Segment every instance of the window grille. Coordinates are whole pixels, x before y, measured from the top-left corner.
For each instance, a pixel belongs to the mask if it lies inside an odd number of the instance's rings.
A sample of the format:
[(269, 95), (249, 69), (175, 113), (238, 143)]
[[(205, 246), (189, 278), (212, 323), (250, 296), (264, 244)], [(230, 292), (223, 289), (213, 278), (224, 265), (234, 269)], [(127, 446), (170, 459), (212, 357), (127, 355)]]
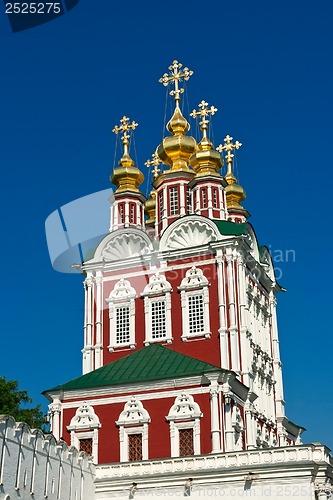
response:
[(164, 213), (164, 203), (163, 192), (162, 190), (159, 194), (159, 215), (160, 221), (162, 220)]
[(218, 208), (217, 193), (217, 189), (215, 189), (217, 188), (213, 189), (213, 206), (214, 208)]
[(129, 434), (128, 437), (128, 452), (129, 458), (128, 456), (129, 461), (138, 461), (142, 460), (142, 434)]
[(189, 189), (187, 192), (187, 210), (189, 214), (192, 213), (192, 201), (191, 192)]
[(151, 313), (152, 329), (151, 331), (152, 335), (152, 339), (165, 338), (166, 336), (166, 304), (165, 300), (161, 300), (157, 301), (153, 301), (151, 304)]
[(125, 205), (121, 204), (119, 206), (119, 221), (120, 223), (124, 223), (124, 206)]
[(197, 294), (188, 296), (189, 314), (189, 335), (193, 335), (204, 332), (205, 323), (204, 322), (204, 311), (203, 294)]
[(79, 450), (85, 452), (87, 455), (92, 456), (93, 452), (92, 451), (93, 443), (93, 439), (91, 438), (87, 438), (83, 439), (80, 439), (79, 444)]
[(207, 192), (206, 188), (203, 188), (202, 191), (202, 207), (205, 208), (207, 207)]
[(193, 429), (191, 428), (189, 429), (179, 429), (179, 456), (183, 456), (194, 455)]
[(130, 309), (128, 305), (123, 307), (116, 307), (116, 344), (130, 343)]
[(135, 221), (135, 204), (131, 203), (130, 206), (130, 223), (134, 223)]
[(177, 215), (178, 213), (179, 208), (178, 195), (178, 188), (176, 187), (171, 187), (169, 191), (170, 207), (170, 215)]

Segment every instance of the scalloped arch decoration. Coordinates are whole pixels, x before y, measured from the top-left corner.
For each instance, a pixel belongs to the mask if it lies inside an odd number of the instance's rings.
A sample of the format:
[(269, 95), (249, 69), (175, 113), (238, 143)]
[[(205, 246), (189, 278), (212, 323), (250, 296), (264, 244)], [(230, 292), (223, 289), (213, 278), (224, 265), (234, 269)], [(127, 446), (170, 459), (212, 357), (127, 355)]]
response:
[(150, 253), (153, 249), (152, 243), (147, 234), (141, 230), (134, 228), (129, 228), (126, 230), (123, 229), (114, 231), (108, 235), (101, 241), (96, 250), (93, 258), (89, 261), (90, 263), (97, 262), (101, 260), (110, 261), (115, 261), (133, 257), (143, 256)]
[(162, 237), (160, 250), (173, 250), (204, 245), (209, 243), (218, 239), (217, 230), (204, 220), (193, 219), (195, 220), (187, 219), (183, 219), (179, 224), (170, 228), (170, 231)]

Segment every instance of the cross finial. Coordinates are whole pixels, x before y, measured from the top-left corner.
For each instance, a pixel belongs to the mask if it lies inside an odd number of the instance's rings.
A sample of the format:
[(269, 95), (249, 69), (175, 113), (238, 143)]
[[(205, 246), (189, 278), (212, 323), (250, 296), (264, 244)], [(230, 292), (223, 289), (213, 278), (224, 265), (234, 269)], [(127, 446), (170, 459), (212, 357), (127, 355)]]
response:
[(221, 153), (223, 152), (221, 151), (226, 151), (226, 161), (228, 168), (228, 170), (227, 175), (233, 174), (232, 173), (232, 166), (234, 154), (230, 153), (232, 152), (230, 151), (237, 150), (243, 145), (238, 141), (235, 141), (235, 143), (232, 143), (233, 137), (232, 137), (228, 135), (223, 139), (225, 144), (221, 144), (215, 149)]
[(175, 95), (174, 99), (177, 107), (179, 106), (180, 96), (184, 91), (184, 88), (179, 88), (179, 84), (182, 80), (187, 81), (193, 75), (193, 71), (185, 67), (181, 69), (183, 65), (176, 60), (174, 60), (172, 64), (168, 68), (170, 71), (170, 73), (165, 73), (159, 80), (159, 82), (168, 87), (169, 83), (173, 83), (175, 87), (170, 93), (170, 95)]
[(161, 170), (158, 168), (161, 163), (162, 163), (158, 156), (156, 152), (152, 154), (152, 160), (147, 160), (145, 163), (145, 164), (148, 168), (152, 166), (153, 166), (152, 172), (153, 174), (154, 179), (156, 179)]
[(129, 130), (133, 130), (133, 132), (138, 125), (139, 124), (134, 121), (131, 122), (133, 123), (129, 123), (130, 118), (123, 116), (123, 117), (120, 121), (120, 126), (116, 125), (112, 130), (117, 136), (119, 132), (123, 132), (123, 134), (121, 138), (123, 146), (124, 146), (124, 156), (128, 156), (129, 155), (128, 148), (130, 135), (128, 132)]
[(206, 118), (210, 115), (214, 115), (218, 110), (213, 106), (212, 105), (209, 109), (208, 107), (208, 103), (203, 100), (198, 104), (199, 110), (194, 110), (189, 114), (194, 118), (198, 117), (196, 116), (202, 116), (202, 120), (198, 123), (201, 125), (201, 129), (203, 133), (203, 138), (207, 138), (207, 132), (209, 120)]

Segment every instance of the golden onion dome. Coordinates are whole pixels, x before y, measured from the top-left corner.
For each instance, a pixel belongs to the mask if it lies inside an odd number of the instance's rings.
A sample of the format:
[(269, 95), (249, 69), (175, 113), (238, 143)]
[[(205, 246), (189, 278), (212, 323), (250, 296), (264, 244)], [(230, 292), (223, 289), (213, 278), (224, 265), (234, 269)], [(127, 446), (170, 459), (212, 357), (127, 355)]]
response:
[(167, 125), (167, 128), (172, 135), (164, 138), (162, 142), (157, 149), (157, 153), (162, 162), (170, 166), (172, 171), (179, 170), (189, 171), (189, 160), (195, 151), (197, 145), (195, 139), (191, 136), (186, 136), (185, 134), (190, 128), (189, 124), (182, 114), (178, 105), (177, 104), (172, 117)]
[(222, 167), (223, 163), (220, 154), (213, 148), (213, 144), (211, 142), (207, 137), (203, 137), (201, 141), (198, 144), (196, 152), (191, 156), (190, 160), (190, 164), (195, 171), (197, 176), (203, 176), (208, 175), (221, 176), (218, 172)]
[(129, 118), (125, 116), (120, 120), (121, 126), (114, 126), (113, 132), (116, 134), (123, 131), (123, 136), (121, 137), (122, 143), (124, 149), (122, 158), (119, 161), (119, 167), (116, 167), (110, 177), (111, 182), (116, 186), (116, 192), (127, 191), (140, 192), (138, 188), (144, 180), (144, 175), (135, 165), (133, 160), (129, 154), (129, 137), (128, 130), (133, 130), (139, 125), (135, 122), (129, 123)]
[(196, 151), (190, 158), (190, 164), (193, 168), (198, 176), (212, 175), (219, 176), (218, 170), (222, 167), (223, 163), (220, 155), (214, 148), (212, 143), (207, 136), (208, 125), (209, 121), (207, 118), (210, 115), (214, 115), (217, 110), (213, 105), (209, 109), (206, 101), (202, 100), (199, 104), (199, 110), (193, 110), (190, 115), (195, 118), (199, 116), (201, 117), (200, 126), (203, 136), (200, 142), (198, 143)]
[(246, 198), (246, 193), (243, 187), (237, 184), (237, 180), (232, 173), (233, 172), (228, 172), (225, 178), (228, 184), (225, 189), (226, 197), (227, 208), (229, 209), (245, 211), (246, 209), (239, 204)]

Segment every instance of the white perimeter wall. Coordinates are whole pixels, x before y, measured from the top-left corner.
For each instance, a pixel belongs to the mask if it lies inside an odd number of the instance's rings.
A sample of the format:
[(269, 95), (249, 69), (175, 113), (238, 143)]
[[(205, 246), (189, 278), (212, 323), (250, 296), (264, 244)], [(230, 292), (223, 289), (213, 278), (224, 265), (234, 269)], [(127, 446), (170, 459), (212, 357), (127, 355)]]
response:
[(23, 423), (16, 423), (12, 417), (0, 415), (0, 500), (12, 500), (16, 499), (25, 500), (35, 500), (47, 498), (51, 500), (94, 500), (94, 466), (86, 455), (73, 447), (68, 447), (66, 443), (61, 440), (57, 442), (53, 435), (44, 434), (38, 430), (33, 430), (27, 425)]

